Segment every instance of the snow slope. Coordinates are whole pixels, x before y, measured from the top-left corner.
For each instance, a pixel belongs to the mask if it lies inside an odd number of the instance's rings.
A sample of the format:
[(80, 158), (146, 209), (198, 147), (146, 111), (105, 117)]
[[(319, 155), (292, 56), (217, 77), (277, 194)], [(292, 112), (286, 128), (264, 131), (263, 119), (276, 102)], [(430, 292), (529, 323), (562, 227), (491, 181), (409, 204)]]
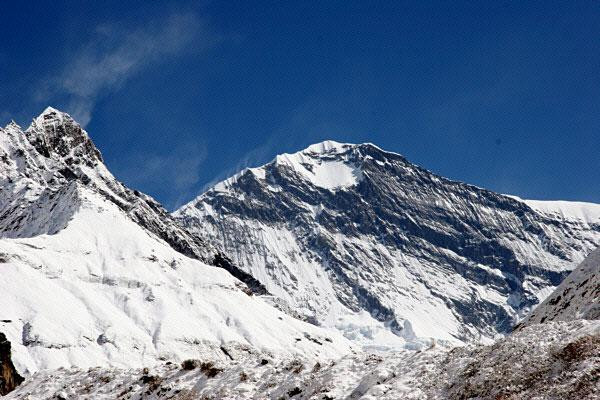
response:
[(13, 344), (13, 358), (18, 370), (28, 374), (41, 369), (77, 366), (88, 367), (103, 365), (140, 366), (155, 364), (162, 359), (179, 360), (192, 357), (224, 356), (220, 346), (238, 346), (279, 353), (296, 353), (308, 356), (337, 356), (348, 350), (347, 342), (334, 333), (329, 333), (276, 311), (259, 298), (246, 293), (242, 284), (222, 269), (211, 267), (183, 256), (127, 218), (115, 205), (84, 188), (76, 188), (82, 204), (64, 229), (53, 235), (42, 235), (25, 239), (0, 239), (0, 286), (4, 289), (0, 301), (0, 319), (12, 321), (0, 324), (0, 328)]
[(177, 211), (175, 215), (186, 227), (230, 256), (234, 263), (265, 285), (268, 291), (315, 323), (337, 329), (350, 339), (375, 348), (423, 347), (433, 338), (450, 342), (489, 341), (499, 334), (505, 334), (533, 307), (545, 298), (580, 261), (600, 243), (600, 220), (596, 219), (598, 205), (558, 202), (560, 213), (550, 205), (519, 200), (438, 176), (409, 162), (398, 154), (387, 152), (371, 144), (345, 144), (328, 141), (313, 145), (298, 153), (280, 155), (264, 166), (245, 170), (211, 189)]
[(592, 225), (600, 223), (600, 204), (582, 202), (560, 201), (532, 200), (525, 200), (515, 196), (510, 196), (523, 202), (535, 210), (542, 213), (547, 214), (557, 219), (572, 220), (578, 221)]
[[(327, 359), (350, 352), (349, 342), (340, 335), (295, 319), (275, 309), (228, 272), (182, 254), (176, 244), (198, 252), (191, 255), (210, 254), (212, 247), (202, 248), (203, 242), (181, 229), (163, 209), (149, 197), (124, 187), (105, 169), (100, 155), (84, 132), (69, 116), (49, 108), (24, 132), (14, 124), (0, 131), (0, 288), (0, 329), (12, 344), (13, 360), (18, 371), (28, 378), (37, 371), (48, 369), (103, 366), (136, 367), (155, 365), (166, 359), (177, 361), (187, 358), (227, 359), (235, 354), (259, 352), (266, 354)], [(36, 130), (40, 121), (44, 121), (44, 130)]]
[(411, 399), (450, 400), (467, 399), (493, 400), (504, 399), (518, 400), (545, 399), (596, 399), (600, 397), (600, 386), (597, 373), (600, 366), (600, 321), (572, 321), (531, 326), (516, 334), (500, 340), (492, 346), (469, 346), (448, 351), (433, 347), (419, 352), (410, 351), (388, 352), (384, 356), (364, 353), (352, 354), (335, 361), (323, 362), (293, 358), (264, 358), (259, 354), (236, 357), (232, 360), (202, 360), (188, 370), (171, 363), (155, 366), (145, 371), (141, 369), (70, 369), (57, 373), (44, 372), (25, 383), (7, 398), (37, 399), (58, 398), (131, 399), (291, 399), (302, 400), (345, 399), (384, 400)]

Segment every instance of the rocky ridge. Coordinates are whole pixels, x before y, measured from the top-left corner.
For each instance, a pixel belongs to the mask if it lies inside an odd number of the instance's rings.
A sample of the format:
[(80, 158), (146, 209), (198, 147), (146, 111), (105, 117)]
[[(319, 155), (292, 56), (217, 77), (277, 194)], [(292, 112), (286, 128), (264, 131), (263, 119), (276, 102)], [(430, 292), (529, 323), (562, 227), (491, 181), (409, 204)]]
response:
[(525, 326), (550, 321), (569, 321), (581, 319), (600, 320), (600, 248), (590, 254), (557, 288), (554, 292), (538, 305), (516, 329), (521, 329)]

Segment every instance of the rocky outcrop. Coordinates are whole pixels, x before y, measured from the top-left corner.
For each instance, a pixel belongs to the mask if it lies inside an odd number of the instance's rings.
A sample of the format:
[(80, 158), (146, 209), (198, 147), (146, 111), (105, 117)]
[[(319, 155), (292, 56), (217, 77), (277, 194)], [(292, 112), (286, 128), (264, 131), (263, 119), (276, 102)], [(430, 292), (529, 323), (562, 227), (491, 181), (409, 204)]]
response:
[(600, 248), (590, 254), (542, 303), (531, 312), (523, 322), (514, 329), (519, 330), (526, 326), (538, 323), (543, 323), (551, 321), (570, 321), (579, 319), (600, 320)]
[(24, 379), (16, 370), (11, 359), (11, 344), (3, 333), (0, 332), (0, 396), (3, 396), (12, 391), (24, 381)]
[(69, 115), (49, 106), (39, 117), (35, 119), (30, 127), (26, 132), (27, 137), (29, 141), (36, 149), (41, 154), (45, 157), (49, 158), (56, 155), (64, 159), (67, 165), (82, 162), (88, 162), (89, 167), (93, 167), (95, 161), (103, 162), (102, 157), (100, 153), (86, 133), (77, 122), (74, 121)]

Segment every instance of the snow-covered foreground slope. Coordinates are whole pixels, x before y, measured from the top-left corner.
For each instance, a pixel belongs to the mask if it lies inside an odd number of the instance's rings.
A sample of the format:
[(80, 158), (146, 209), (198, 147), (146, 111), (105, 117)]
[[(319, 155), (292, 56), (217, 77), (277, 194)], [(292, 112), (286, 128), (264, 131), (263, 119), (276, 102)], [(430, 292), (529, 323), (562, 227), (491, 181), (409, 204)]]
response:
[(227, 358), (221, 347), (232, 353), (253, 349), (278, 353), (329, 357), (338, 356), (348, 351), (348, 343), (337, 334), (328, 332), (290, 317), (272, 308), (258, 297), (249, 295), (243, 284), (225, 271), (183, 256), (127, 218), (115, 205), (85, 188), (75, 188), (81, 205), (65, 228), (53, 235), (40, 235), (33, 238), (0, 240), (0, 285), (3, 289), (0, 298), (0, 321), (0, 329), (13, 344), (13, 359), (18, 371), (28, 374), (40, 369), (76, 366), (87, 367), (107, 365), (126, 366), (142, 366), (151, 365), (166, 359), (177, 361), (187, 358)]
[(248, 169), (217, 185), (175, 213), (187, 228), (218, 247), (280, 299), (315, 323), (337, 329), (350, 339), (379, 349), (401, 346), (420, 347), (432, 337), (441, 340), (460, 342), (487, 340), (510, 331), (516, 322), (549, 294), (576, 265), (600, 243), (600, 206), (578, 203), (532, 203), (443, 178), (412, 164), (398, 154), (386, 152), (371, 144), (352, 145), (328, 141), (314, 145), (298, 153), (282, 155), (263, 167)]
[(597, 378), (600, 367), (600, 321), (573, 321), (533, 325), (516, 334), (500, 340), (492, 346), (469, 346), (448, 351), (433, 348), (417, 352), (411, 351), (389, 352), (383, 356), (363, 353), (348, 355), (336, 361), (309, 361), (291, 357), (273, 358), (257, 354), (235, 356), (233, 360), (211, 359), (188, 363), (188, 370), (178, 364), (167, 363), (147, 369), (69, 369), (57, 372), (40, 373), (10, 394), (7, 398), (36, 399), (60, 398), (65, 399), (93, 398), (98, 399), (328, 399), (390, 399), (477, 399), (484, 400), (513, 399), (596, 399), (600, 397), (600, 383)]
[(236, 354), (257, 352), (285, 356), (331, 358), (350, 352), (349, 342), (340, 335), (290, 317), (269, 305), (246, 285), (223, 269), (206, 264), (216, 252), (212, 247), (182, 229), (160, 205), (146, 195), (130, 190), (117, 181), (103, 165), (101, 156), (86, 134), (68, 115), (49, 108), (24, 132), (13, 123), (0, 132), (0, 329), (12, 344), (12, 358), (18, 372), (28, 378), (37, 370), (76, 366), (82, 368), (97, 366), (139, 367), (153, 365), (167, 359), (177, 362), (185, 358), (226, 359)]
[[(187, 360), (180, 364), (169, 361), (146, 368), (74, 368), (39, 372), (7, 396), (16, 399), (175, 399), (390, 399), (457, 399), (497, 400), (502, 399), (596, 399), (600, 397), (600, 320), (575, 320), (526, 325), (491, 345), (470, 345), (449, 350), (435, 346), (419, 351), (408, 350), (378, 354), (359, 352), (328, 360), (281, 353), (271, 354), (258, 350), (228, 351), (228, 357), (206, 353), (197, 360)], [(584, 279), (595, 277), (595, 271), (580, 268), (571, 274)], [(588, 305), (581, 301), (572, 311), (576, 315)], [(596, 260), (595, 253), (588, 257), (587, 263)]]

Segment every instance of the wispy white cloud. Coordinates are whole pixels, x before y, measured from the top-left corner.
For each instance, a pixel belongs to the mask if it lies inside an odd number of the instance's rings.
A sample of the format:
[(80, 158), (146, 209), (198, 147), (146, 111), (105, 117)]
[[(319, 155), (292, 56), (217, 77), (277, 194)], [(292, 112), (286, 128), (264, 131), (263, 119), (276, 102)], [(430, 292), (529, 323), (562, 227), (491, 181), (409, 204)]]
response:
[(203, 185), (200, 191), (194, 195), (198, 195), (203, 193), (225, 179), (248, 167), (255, 167), (265, 163), (272, 154), (277, 147), (277, 136), (272, 135), (262, 144), (257, 147), (252, 149), (243, 155), (234, 165), (219, 172), (209, 181)]
[(116, 166), (127, 185), (136, 188), (155, 187), (154, 192), (159, 193), (162, 201), (170, 209), (181, 205), (195, 195), (200, 179), (201, 166), (207, 155), (207, 150), (205, 146), (193, 143), (186, 143), (186, 145), (175, 146), (163, 153), (137, 153), (130, 155), (127, 159), (120, 162)]
[(95, 105), (99, 99), (117, 90), (129, 79), (150, 64), (171, 61), (174, 56), (187, 52), (203, 49), (211, 45), (215, 39), (208, 34), (203, 20), (197, 15), (192, 13), (184, 14), (175, 13), (159, 20), (144, 21), (142, 25), (135, 27), (124, 27), (118, 24), (106, 24), (96, 27), (94, 38), (75, 51), (61, 71), (46, 79), (36, 95), (38, 101), (47, 103), (61, 99), (66, 99), (66, 111), (73, 115), (84, 126), (89, 122)]

